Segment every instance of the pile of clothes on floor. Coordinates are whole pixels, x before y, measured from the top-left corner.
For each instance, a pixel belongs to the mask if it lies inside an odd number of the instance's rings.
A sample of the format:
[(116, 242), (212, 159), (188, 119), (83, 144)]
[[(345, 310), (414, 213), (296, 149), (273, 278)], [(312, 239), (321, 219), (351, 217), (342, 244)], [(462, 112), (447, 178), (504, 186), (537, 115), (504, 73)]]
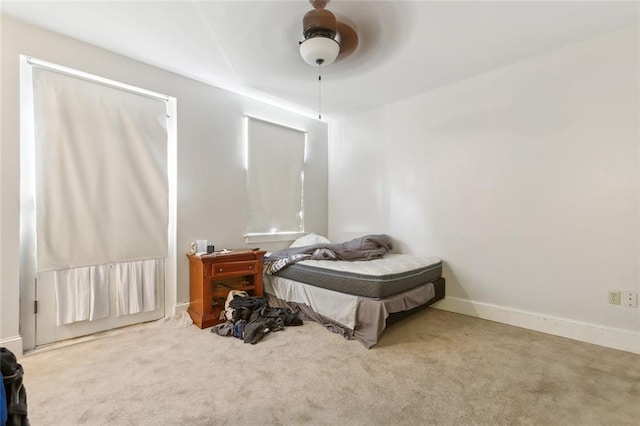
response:
[(224, 317), (226, 321), (213, 327), (210, 332), (223, 336), (232, 336), (240, 339), (247, 343), (256, 344), (265, 337), (268, 333), (283, 330), (287, 326), (298, 326), (304, 324), (298, 314), (287, 308), (281, 308), (269, 307), (265, 297), (249, 296), (245, 291), (234, 291), (229, 292), (225, 305)]

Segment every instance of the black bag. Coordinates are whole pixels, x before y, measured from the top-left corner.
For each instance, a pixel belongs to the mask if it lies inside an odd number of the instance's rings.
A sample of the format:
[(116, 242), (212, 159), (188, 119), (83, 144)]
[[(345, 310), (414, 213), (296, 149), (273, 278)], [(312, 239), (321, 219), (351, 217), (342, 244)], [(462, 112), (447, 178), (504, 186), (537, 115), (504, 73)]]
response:
[(18, 363), (14, 354), (6, 348), (0, 346), (0, 369), (3, 380), (3, 384), (5, 389), (7, 410), (8, 416), (6, 426), (29, 426), (29, 422), (27, 416), (27, 401), (26, 390), (23, 384), (23, 367)]

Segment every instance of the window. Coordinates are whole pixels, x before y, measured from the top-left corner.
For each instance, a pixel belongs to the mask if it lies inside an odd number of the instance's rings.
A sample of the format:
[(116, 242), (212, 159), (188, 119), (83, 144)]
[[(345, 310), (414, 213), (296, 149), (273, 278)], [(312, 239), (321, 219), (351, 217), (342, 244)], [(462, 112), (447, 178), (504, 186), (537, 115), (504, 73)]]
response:
[(247, 183), (249, 206), (246, 234), (247, 242), (270, 241), (294, 239), (304, 231), (303, 198), (304, 163), (306, 132), (250, 117), (245, 117), (246, 155)]
[(42, 271), (143, 259), (166, 257), (168, 248), (168, 214), (167, 99), (135, 92), (67, 73), (60, 67), (55, 69), (34, 66), (33, 70), (36, 212), (38, 267)]

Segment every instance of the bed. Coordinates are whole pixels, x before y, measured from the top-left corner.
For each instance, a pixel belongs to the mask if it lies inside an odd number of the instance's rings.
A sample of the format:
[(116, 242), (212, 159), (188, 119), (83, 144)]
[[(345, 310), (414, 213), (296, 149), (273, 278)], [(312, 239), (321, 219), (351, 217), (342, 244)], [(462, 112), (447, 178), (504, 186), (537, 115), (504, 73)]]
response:
[[(333, 254), (337, 245), (323, 242), (304, 245), (309, 242), (308, 238), (292, 245), (300, 249), (282, 251), (279, 256), (265, 256), (264, 292), (271, 306), (289, 307), (302, 314), (309, 319), (319, 322), (327, 328), (348, 338), (360, 341), (365, 347), (370, 348), (376, 344), (386, 327), (445, 297), (445, 281), (442, 275), (442, 262), (440, 258), (390, 253), (391, 244), (381, 253), (375, 250), (373, 258), (363, 261), (345, 260), (338, 249), (338, 257), (331, 260), (320, 260), (328, 256), (321, 250), (328, 250)], [(275, 257), (288, 264), (274, 269)], [(301, 258), (294, 258), (301, 253), (307, 253)], [(346, 257), (352, 256), (350, 251)], [(294, 261), (288, 262), (293, 257)]]

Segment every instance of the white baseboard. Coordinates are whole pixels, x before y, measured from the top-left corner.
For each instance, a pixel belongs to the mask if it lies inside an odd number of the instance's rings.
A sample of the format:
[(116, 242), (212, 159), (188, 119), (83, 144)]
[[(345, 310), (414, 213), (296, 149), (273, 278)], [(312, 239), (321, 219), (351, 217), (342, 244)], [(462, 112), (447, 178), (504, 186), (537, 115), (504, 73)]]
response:
[(188, 303), (190, 302), (187, 302), (183, 303), (176, 303), (174, 306), (174, 311), (176, 316), (178, 316), (182, 314), (184, 312), (186, 312), (190, 304)]
[(640, 333), (630, 330), (620, 329), (582, 322), (564, 318), (556, 317), (495, 305), (453, 297), (448, 297), (433, 305), (435, 308), (528, 329), (607, 347), (640, 354)]
[(18, 359), (23, 353), (23, 341), (21, 335), (0, 339), (0, 346), (9, 349)]

